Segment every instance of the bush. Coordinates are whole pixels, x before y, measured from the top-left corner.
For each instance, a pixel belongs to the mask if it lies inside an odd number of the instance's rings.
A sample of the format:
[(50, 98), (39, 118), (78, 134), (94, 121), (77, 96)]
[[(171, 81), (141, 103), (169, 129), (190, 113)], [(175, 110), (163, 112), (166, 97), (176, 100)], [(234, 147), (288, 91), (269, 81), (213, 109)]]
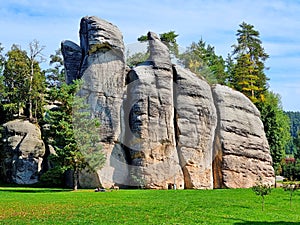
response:
[(53, 168), (52, 168), (43, 174), (41, 175), (40, 180), (40, 184), (46, 187), (63, 187), (64, 181), (64, 170), (59, 167), (55, 167)]

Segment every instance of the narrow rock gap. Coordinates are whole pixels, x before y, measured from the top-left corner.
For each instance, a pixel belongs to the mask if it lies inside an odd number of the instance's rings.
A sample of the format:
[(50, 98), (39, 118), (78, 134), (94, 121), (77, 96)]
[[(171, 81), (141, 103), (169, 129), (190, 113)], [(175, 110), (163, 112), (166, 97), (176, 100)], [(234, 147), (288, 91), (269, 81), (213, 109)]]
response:
[(177, 93), (178, 86), (177, 82), (178, 78), (178, 75), (175, 66), (172, 66), (173, 76), (173, 96), (174, 114), (173, 123), (176, 149), (180, 166), (183, 174), (184, 182), (184, 188), (188, 187), (187, 186), (187, 182), (186, 176), (188, 175), (186, 170), (185, 168), (185, 164), (180, 150), (179, 143), (180, 130), (178, 125), (178, 121), (177, 102), (178, 91)]
[(215, 108), (216, 108), (217, 118), (217, 125), (215, 129), (214, 139), (213, 142), (212, 157), (212, 161), (213, 181), (213, 187), (214, 189), (219, 188), (224, 188), (223, 175), (222, 171), (223, 163), (222, 142), (221, 144), (220, 129), (221, 125), (220, 110), (218, 106), (217, 97), (213, 86), (211, 89)]

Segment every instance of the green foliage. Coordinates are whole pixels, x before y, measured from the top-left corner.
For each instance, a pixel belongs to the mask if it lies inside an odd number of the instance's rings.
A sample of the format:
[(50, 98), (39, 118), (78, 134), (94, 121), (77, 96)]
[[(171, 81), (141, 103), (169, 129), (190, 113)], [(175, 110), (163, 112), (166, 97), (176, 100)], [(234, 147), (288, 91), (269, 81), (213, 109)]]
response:
[(148, 53), (150, 52), (144, 52), (146, 53), (141, 52), (137, 52), (130, 56), (128, 56), (126, 62), (129, 67), (133, 67), (141, 63), (146, 61), (148, 58), (150, 54)]
[(288, 117), (289, 117), (290, 121), (290, 131), (292, 139), (291, 140), (288, 144), (286, 148), (287, 155), (288, 154), (293, 154), (295, 158), (296, 158), (300, 159), (300, 119), (300, 112), (285, 112)]
[(58, 109), (48, 111), (45, 119), (45, 123), (50, 124), (50, 128), (45, 135), (46, 135), (48, 141), (55, 149), (57, 155), (56, 160), (56, 164), (64, 171), (71, 169), (73, 171), (74, 189), (77, 189), (79, 172), (84, 169), (88, 169), (93, 171), (102, 167), (105, 161), (105, 158), (101, 150), (101, 146), (99, 145), (100, 139), (98, 133), (99, 122), (95, 119), (92, 119), (88, 110), (88, 106), (84, 103), (84, 99), (76, 95), (82, 82), (77, 80), (72, 84), (68, 85), (63, 83), (58, 87), (54, 87), (50, 89), (49, 96), (51, 100), (60, 102), (60, 105)]
[(275, 167), (279, 165), (282, 160), (285, 156), (285, 147), (290, 139), (290, 128), (289, 119), (284, 112), (281, 105), (280, 96), (277, 94), (269, 91), (265, 93), (265, 97), (264, 102), (258, 104), (258, 108), (260, 108), (261, 113), (261, 117), (270, 148), (271, 155), (273, 160), (273, 164)]
[(208, 44), (207, 47), (205, 42), (201, 39), (198, 43), (192, 43), (190, 47), (188, 47), (187, 51), (179, 56), (181, 62), (185, 67), (190, 69), (190, 70), (198, 75), (202, 76), (208, 80), (208, 82), (212, 84), (217, 83), (222, 84), (226, 84), (228, 79), (227, 74), (225, 71), (225, 62), (221, 56), (217, 56), (215, 52), (214, 47)]
[[(175, 34), (175, 31), (170, 31), (165, 33), (159, 34), (161, 41), (169, 48), (170, 54), (175, 55), (173, 56), (178, 57), (179, 53), (178, 46), (176, 39), (178, 36), (178, 34)], [(148, 36), (146, 35), (141, 35), (137, 40), (140, 42), (144, 42), (148, 41)]]
[(262, 211), (264, 211), (264, 206), (265, 196), (271, 193), (271, 187), (268, 185), (267, 184), (263, 184), (261, 177), (259, 181), (259, 183), (258, 181), (256, 185), (252, 187), (252, 189), (256, 195), (257, 195), (261, 196), (262, 200)]
[(300, 160), (295, 161), (297, 162), (289, 162), (283, 163), (282, 168), (282, 175), (288, 179), (292, 181), (296, 180), (300, 180)]
[(21, 115), (21, 113), (24, 109), (28, 100), (29, 83), (30, 67), (29, 59), (27, 55), (26, 51), (21, 50), (21, 48), (15, 45), (13, 45), (10, 51), (5, 55), (9, 58), (5, 61), (3, 74), (4, 78), (3, 80), (4, 84), (4, 102), (3, 106), (4, 110), (8, 112), (11, 116), (15, 114)]
[[(33, 51), (33, 45), (30, 45), (31, 54), (28, 56), (26, 51), (22, 50), (19, 46), (13, 45), (6, 55), (7, 59), (3, 63), (4, 68), (3, 72), (3, 76), (1, 75), (0, 83), (1, 91), (0, 96), (2, 103), (1, 112), (2, 110), (6, 121), (11, 119), (15, 116), (19, 116), (24, 115), (28, 118), (32, 119), (33, 115), (37, 119), (42, 118), (44, 102), (43, 98), (43, 94), (45, 91), (44, 80), (45, 82), (44, 74), (41, 70), (39, 63), (36, 59), (37, 55)], [(41, 53), (42, 49), (38, 49), (38, 53)]]
[(49, 88), (56, 87), (61, 85), (61, 83), (65, 82), (65, 73), (64, 64), (62, 56), (61, 49), (59, 49), (55, 51), (55, 54), (50, 55), (50, 66), (52, 66), (52, 68), (47, 69), (46, 72), (46, 81), (47, 85)]
[(62, 187), (62, 185), (64, 182), (64, 170), (60, 167), (56, 166), (58, 167), (50, 168), (49, 170), (42, 174), (39, 180), (39, 183), (45, 187)]
[(176, 39), (178, 36), (178, 34), (175, 34), (175, 31), (168, 31), (170, 32), (163, 33), (159, 35), (161, 40), (169, 49), (171, 54), (172, 54), (176, 57), (178, 57), (179, 53), (178, 46)]
[(142, 35), (136, 39), (140, 42), (144, 42), (148, 41), (148, 39), (147, 35)]
[(292, 200), (293, 194), (296, 190), (300, 189), (300, 184), (295, 183), (291, 182), (287, 184), (286, 184), (283, 186), (284, 190), (289, 192), (290, 196), (290, 207), (292, 207)]
[(255, 30), (253, 25), (243, 22), (237, 32), (237, 44), (232, 46), (233, 47), (232, 56), (234, 58), (235, 62), (229, 70), (232, 72), (229, 74), (231, 83), (229, 85), (234, 88), (240, 91), (250, 98), (254, 103), (261, 102), (263, 101), (265, 92), (268, 87), (267, 81), (269, 80), (265, 74), (266, 67), (264, 63), (270, 57), (265, 52), (260, 39), (259, 38), (259, 32)]

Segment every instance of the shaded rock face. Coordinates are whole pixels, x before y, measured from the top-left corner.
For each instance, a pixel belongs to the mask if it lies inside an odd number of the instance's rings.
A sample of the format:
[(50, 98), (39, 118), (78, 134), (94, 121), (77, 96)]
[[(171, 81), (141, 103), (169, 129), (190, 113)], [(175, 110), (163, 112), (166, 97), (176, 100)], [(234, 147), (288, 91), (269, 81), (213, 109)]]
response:
[[(163, 44), (155, 33), (148, 32), (150, 56), (147, 61), (131, 69), (126, 67), (124, 57), (124, 46), (121, 32), (112, 24), (95, 17), (85, 17), (81, 20), (80, 37), (80, 46), (67, 40), (62, 43), (63, 54), (69, 83), (75, 78), (82, 78), (84, 82), (79, 94), (85, 97), (90, 107), (92, 116), (99, 118), (101, 125), (101, 144), (107, 158), (104, 168), (97, 172), (98, 177), (94, 176), (105, 187), (109, 187), (114, 184), (126, 186), (144, 186), (148, 188), (166, 189), (171, 188), (183, 188), (206, 189), (227, 187), (232, 188), (253, 186), (260, 176), (269, 184), (274, 183), (274, 173), (268, 145), (264, 132), (259, 113), (255, 107), (244, 95), (229, 88), (219, 85), (212, 87), (203, 79), (198, 77), (189, 71), (171, 63), (168, 48)], [(86, 179), (81, 179), (82, 186), (86, 186), (85, 181), (93, 183), (90, 176)]]
[(3, 158), (1, 157), (2, 174), (5, 176), (7, 181), (12, 182), (19, 184), (32, 184), (38, 182), (38, 173), (40, 172), (44, 154), (45, 154), (45, 146), (41, 138), (41, 134), (40, 130), (37, 126), (33, 124), (28, 121), (19, 120), (15, 120), (5, 123), (3, 126), (4, 130), (3, 135), (3, 148), (1, 154)]

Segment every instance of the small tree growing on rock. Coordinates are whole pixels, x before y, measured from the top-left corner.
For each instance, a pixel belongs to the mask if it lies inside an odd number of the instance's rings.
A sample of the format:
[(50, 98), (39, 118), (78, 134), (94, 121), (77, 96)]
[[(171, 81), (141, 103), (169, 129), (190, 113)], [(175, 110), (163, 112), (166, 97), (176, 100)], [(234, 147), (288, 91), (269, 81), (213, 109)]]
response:
[(252, 187), (252, 189), (255, 193), (257, 195), (261, 196), (262, 200), (262, 211), (264, 211), (264, 206), (265, 196), (271, 193), (271, 189), (270, 185), (265, 184), (262, 182), (262, 178), (260, 176), (259, 180), (256, 185)]

